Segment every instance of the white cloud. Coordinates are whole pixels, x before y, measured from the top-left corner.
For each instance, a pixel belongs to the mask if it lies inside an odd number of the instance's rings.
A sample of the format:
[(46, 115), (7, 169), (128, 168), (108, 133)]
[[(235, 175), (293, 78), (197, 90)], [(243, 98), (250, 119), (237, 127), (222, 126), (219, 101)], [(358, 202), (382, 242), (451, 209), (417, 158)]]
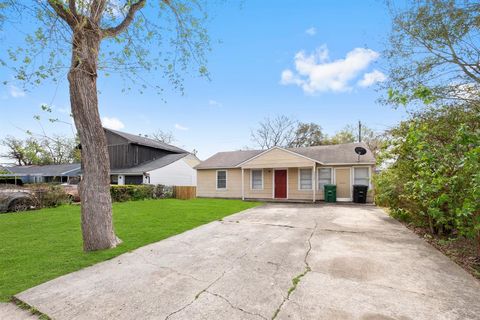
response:
[(109, 128), (115, 130), (119, 130), (125, 127), (125, 126), (122, 121), (121, 122), (118, 118), (112, 117), (102, 117), (102, 123), (104, 127)]
[(175, 129), (181, 130), (185, 131), (190, 129), (189, 128), (181, 125), (180, 124), (176, 124), (174, 125)]
[(378, 82), (382, 82), (386, 80), (386, 78), (385, 74), (377, 70), (374, 70), (374, 71), (364, 74), (363, 78), (358, 82), (358, 85), (362, 87), (368, 87)]
[(16, 98), (25, 97), (26, 95), (26, 93), (21, 89), (13, 85), (10, 85), (9, 88), (9, 93), (11, 97)]
[(317, 31), (315, 27), (311, 27), (305, 30), (306, 35), (307, 34), (311, 36), (312, 36), (316, 35)]
[(210, 106), (221, 107), (223, 104), (215, 100), (211, 100), (213, 99), (209, 100), (209, 102), (208, 102)]
[(346, 58), (330, 61), (328, 47), (324, 45), (311, 54), (306, 54), (304, 50), (299, 52), (294, 56), (295, 71), (287, 69), (282, 72), (281, 77), (281, 84), (286, 85), (294, 84), (301, 87), (307, 93), (312, 94), (318, 92), (342, 92), (352, 90), (351, 82), (363, 74), (361, 73), (370, 66), (370, 64), (379, 58), (379, 53), (370, 49), (360, 48), (356, 48), (346, 54)]

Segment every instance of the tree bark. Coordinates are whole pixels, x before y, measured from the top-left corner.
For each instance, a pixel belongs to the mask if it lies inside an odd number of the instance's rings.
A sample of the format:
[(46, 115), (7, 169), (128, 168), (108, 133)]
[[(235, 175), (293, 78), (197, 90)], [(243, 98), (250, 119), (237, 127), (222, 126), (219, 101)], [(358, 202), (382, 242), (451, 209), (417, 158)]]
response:
[(86, 23), (73, 32), (73, 47), (71, 67), (68, 75), (72, 113), (82, 146), (81, 154), (83, 177), (79, 187), (79, 191), (81, 199), (81, 217), (83, 241), (83, 247), (85, 251), (92, 251), (115, 247), (121, 241), (115, 235), (112, 218), (112, 211), (110, 189), (109, 162), (107, 145), (98, 110), (97, 85), (97, 71), (98, 55), (101, 38), (101, 31), (97, 28)]

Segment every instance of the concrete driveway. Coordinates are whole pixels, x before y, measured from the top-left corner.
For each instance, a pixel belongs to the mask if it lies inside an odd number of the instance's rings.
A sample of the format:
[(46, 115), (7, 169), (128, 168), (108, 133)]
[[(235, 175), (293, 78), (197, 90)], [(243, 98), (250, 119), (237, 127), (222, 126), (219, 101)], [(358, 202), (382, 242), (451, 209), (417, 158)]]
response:
[(480, 319), (480, 283), (443, 255), (374, 206), (270, 204), (237, 214), (142, 248), (116, 258), (59, 278), (18, 294), (18, 298), (55, 319), (267, 319), (356, 319), (369, 320), (392, 319)]

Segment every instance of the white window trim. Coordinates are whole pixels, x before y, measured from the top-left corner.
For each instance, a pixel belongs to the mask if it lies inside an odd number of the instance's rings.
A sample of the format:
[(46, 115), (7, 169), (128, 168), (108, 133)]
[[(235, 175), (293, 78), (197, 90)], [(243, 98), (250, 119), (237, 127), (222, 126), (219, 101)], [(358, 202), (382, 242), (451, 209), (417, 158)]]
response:
[[(312, 169), (311, 167), (306, 167), (302, 168), (298, 168), (297, 177), (297, 185), (298, 191), (312, 191), (313, 189), (314, 179)], [(300, 171), (302, 170), (309, 170), (311, 174), (311, 182), (310, 189), (301, 189), (301, 178)]]
[(317, 167), (317, 176), (316, 187), (317, 187), (319, 191), (323, 192), (324, 191), (323, 188), (321, 190), (319, 185), (320, 175), (320, 169), (330, 169), (331, 171), (331, 180), (330, 184), (335, 184), (335, 172), (334, 167)]
[(372, 180), (371, 171), (371, 166), (353, 166), (352, 175), (352, 180), (351, 185), (352, 183), (352, 189), (355, 182), (355, 169), (358, 168), (368, 168), (368, 186), (370, 190), (372, 187)]
[[(250, 190), (254, 191), (263, 190), (264, 190), (264, 170), (262, 169), (251, 169), (250, 172)], [(261, 171), (261, 188), (254, 189), (253, 186), (253, 171)]]
[[(216, 170), (216, 175), (215, 179), (216, 189), (218, 191), (222, 191), (227, 190), (228, 186), (228, 170)], [(225, 172), (225, 188), (218, 188), (218, 172)]]

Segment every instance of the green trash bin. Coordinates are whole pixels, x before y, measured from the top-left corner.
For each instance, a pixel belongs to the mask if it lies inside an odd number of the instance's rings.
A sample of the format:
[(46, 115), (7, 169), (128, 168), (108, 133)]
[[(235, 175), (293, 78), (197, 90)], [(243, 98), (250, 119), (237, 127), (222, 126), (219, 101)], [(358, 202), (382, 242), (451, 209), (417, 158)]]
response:
[(331, 184), (328, 184), (324, 185), (324, 193), (325, 199), (324, 197), (325, 202), (334, 203), (336, 202), (336, 185)]

